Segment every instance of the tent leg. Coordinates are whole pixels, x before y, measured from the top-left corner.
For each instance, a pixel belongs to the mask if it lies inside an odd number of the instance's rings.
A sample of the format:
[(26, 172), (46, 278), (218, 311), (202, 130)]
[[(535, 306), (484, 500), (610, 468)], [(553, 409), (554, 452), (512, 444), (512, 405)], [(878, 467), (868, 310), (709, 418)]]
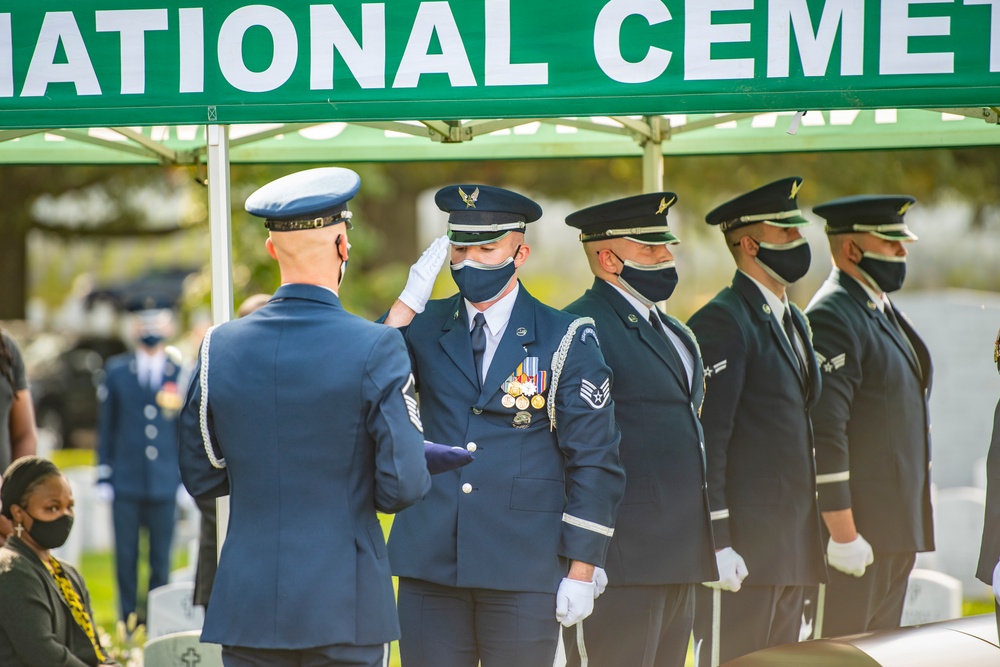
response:
[[(231, 210), (229, 147), (229, 131), (227, 125), (207, 125), (206, 129), (207, 145), (211, 273), (211, 300), (213, 323), (217, 326), (233, 318), (233, 308)], [(218, 541), (219, 554), (225, 540), (229, 516), (229, 497), (225, 496), (216, 500)]]
[(659, 192), (663, 190), (664, 171), (660, 125), (663, 117), (657, 116), (644, 117), (650, 128), (652, 136), (643, 143), (644, 152), (642, 165), (643, 179), (643, 193)]

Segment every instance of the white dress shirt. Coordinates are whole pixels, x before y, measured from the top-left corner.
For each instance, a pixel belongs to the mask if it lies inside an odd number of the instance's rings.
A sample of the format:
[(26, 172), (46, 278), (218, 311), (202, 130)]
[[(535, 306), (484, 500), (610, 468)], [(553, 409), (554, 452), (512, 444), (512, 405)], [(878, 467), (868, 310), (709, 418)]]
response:
[(165, 351), (162, 347), (156, 352), (151, 354), (142, 348), (136, 349), (137, 374), (140, 385), (149, 387), (157, 390), (162, 384), (163, 374), (167, 356)]
[(648, 322), (650, 316), (656, 317), (660, 322), (663, 329), (673, 344), (683, 365), (690, 389), (693, 379), (693, 356), (678, 335), (667, 325), (663, 321), (655, 307), (648, 307), (617, 284), (607, 281), (614, 288), (629, 302), (640, 316)]
[[(741, 271), (749, 279), (759, 288), (771, 310), (772, 316), (776, 319), (779, 329), (785, 334), (787, 339), (787, 332), (785, 332), (783, 321), (785, 310), (790, 307), (787, 300), (787, 296), (783, 297), (779, 297), (772, 291), (760, 282), (751, 276)], [(790, 343), (795, 345), (798, 352), (798, 359), (806, 359), (805, 348), (797, 329), (793, 327), (795, 341), (790, 341)]]
[(475, 314), (482, 312), (486, 322), (484, 328), (486, 339), (486, 345), (483, 357), (482, 377), (485, 379), (500, 341), (508, 325), (516, 299), (520, 288), (519, 283), (515, 283), (514, 289), (489, 307), (484, 311), (480, 311), (467, 299), (463, 299), (468, 317), (470, 335), (474, 324)]

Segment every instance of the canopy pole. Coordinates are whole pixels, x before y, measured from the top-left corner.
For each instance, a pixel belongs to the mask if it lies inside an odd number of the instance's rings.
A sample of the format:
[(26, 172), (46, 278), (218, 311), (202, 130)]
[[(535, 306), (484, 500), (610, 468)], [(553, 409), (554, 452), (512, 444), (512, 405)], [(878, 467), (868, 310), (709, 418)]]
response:
[[(229, 129), (227, 125), (206, 125), (208, 173), (211, 275), (211, 301), (213, 324), (218, 325), (231, 320), (233, 316), (231, 211), (229, 141)], [(220, 554), (226, 535), (229, 517), (229, 496), (216, 499), (218, 548), (217, 559)]]
[(662, 149), (662, 137), (661, 128), (662, 116), (647, 116), (643, 118), (650, 128), (650, 137), (643, 144), (643, 160), (642, 164), (643, 182), (643, 193), (659, 192), (663, 190), (664, 174), (664, 169)]

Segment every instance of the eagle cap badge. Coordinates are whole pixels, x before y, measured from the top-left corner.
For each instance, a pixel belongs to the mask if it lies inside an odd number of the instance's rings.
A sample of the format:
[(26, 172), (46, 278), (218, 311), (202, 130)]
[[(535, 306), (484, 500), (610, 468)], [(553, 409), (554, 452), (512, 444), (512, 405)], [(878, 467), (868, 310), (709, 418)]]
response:
[(788, 199), (795, 199), (802, 185), (803, 181), (793, 181), (790, 194)]
[(676, 197), (672, 197), (669, 203), (665, 198), (662, 198), (658, 208), (655, 215), (659, 215), (663, 213), (676, 201)]
[(458, 191), (460, 196), (465, 203), (467, 208), (476, 208), (476, 203), (478, 199), (480, 191), (478, 187), (473, 191), (471, 195), (466, 194), (459, 186)]

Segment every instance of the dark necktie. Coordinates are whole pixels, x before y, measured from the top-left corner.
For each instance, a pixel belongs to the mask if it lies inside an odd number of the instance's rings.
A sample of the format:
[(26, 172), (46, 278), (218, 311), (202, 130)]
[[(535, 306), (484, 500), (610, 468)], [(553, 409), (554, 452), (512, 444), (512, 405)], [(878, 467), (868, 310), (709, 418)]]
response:
[(902, 327), (897, 317), (891, 304), (886, 301), (885, 304), (884, 312), (887, 318), (900, 335), (905, 342), (914, 359), (919, 362), (914, 348), (905, 331)]
[(649, 322), (653, 329), (664, 341), (671, 355), (671, 359), (675, 363), (677, 371), (685, 380), (684, 384), (687, 385), (686, 370), (678, 352), (674, 345), (673, 341), (668, 337), (658, 316), (650, 309), (649, 316)]
[(790, 305), (785, 308), (784, 314), (782, 319), (783, 323), (783, 327), (796, 360), (798, 364), (800, 378), (805, 378), (805, 363), (801, 355), (796, 339), (795, 331), (792, 318)]
[(471, 342), (476, 372), (480, 387), (483, 385), (483, 359), (486, 347), (485, 318), (482, 313), (477, 313), (474, 318), (474, 325), (471, 331)]

